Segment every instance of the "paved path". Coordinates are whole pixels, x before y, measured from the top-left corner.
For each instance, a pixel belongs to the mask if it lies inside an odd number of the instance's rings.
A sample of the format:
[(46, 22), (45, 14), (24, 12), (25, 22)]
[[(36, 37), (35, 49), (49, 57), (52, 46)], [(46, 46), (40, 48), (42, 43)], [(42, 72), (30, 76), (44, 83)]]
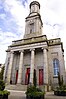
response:
[[(18, 91), (10, 90), (10, 94), (8, 99), (26, 99), (26, 96), (24, 91)], [(45, 99), (66, 99), (66, 96), (56, 96), (52, 93), (54, 92), (47, 92), (45, 96)]]
[(8, 99), (26, 99), (26, 96), (24, 91), (20, 91), (8, 90), (10, 91), (10, 95), (9, 95)]
[(45, 96), (45, 99), (66, 99), (66, 96), (57, 96), (53, 94), (55, 93), (51, 92), (47, 92)]

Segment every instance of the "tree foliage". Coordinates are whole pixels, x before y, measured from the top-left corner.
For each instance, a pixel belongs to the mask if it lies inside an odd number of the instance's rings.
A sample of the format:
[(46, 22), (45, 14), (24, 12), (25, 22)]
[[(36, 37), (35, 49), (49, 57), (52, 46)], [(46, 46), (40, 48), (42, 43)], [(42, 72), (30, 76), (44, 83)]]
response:
[(60, 74), (58, 71), (58, 82), (59, 86), (63, 86), (63, 75), (61, 79)]
[(4, 68), (4, 66), (3, 66), (0, 73), (0, 79), (3, 80)]
[(34, 69), (33, 81), (34, 86), (36, 87), (37, 83), (36, 74), (36, 70)]

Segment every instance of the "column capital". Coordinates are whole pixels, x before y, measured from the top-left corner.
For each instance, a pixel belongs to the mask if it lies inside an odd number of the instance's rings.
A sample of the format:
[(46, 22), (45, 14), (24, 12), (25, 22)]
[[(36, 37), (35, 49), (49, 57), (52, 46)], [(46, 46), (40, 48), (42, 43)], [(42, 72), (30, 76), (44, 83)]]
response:
[(30, 51), (35, 51), (35, 48), (31, 48)]
[(11, 54), (14, 54), (14, 51), (10, 51)]
[(48, 52), (48, 47), (42, 47), (43, 50), (47, 50)]
[(24, 50), (19, 50), (19, 52), (24, 52)]

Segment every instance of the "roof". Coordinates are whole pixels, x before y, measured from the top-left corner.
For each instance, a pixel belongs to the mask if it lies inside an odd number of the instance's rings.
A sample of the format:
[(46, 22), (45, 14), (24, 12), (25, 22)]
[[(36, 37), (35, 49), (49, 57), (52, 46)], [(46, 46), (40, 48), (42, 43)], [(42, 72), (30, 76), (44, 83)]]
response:
[(34, 1), (30, 3), (30, 7), (31, 9), (31, 5), (35, 5), (35, 4), (39, 6), (39, 10), (40, 9), (40, 5), (38, 1)]

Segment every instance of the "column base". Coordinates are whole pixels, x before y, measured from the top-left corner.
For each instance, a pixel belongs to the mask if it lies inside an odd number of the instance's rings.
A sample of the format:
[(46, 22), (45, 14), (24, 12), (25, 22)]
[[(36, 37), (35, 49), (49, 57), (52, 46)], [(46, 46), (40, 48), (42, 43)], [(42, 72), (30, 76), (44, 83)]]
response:
[(45, 84), (44, 87), (45, 88), (45, 92), (47, 92), (51, 91), (51, 86), (47, 84)]

